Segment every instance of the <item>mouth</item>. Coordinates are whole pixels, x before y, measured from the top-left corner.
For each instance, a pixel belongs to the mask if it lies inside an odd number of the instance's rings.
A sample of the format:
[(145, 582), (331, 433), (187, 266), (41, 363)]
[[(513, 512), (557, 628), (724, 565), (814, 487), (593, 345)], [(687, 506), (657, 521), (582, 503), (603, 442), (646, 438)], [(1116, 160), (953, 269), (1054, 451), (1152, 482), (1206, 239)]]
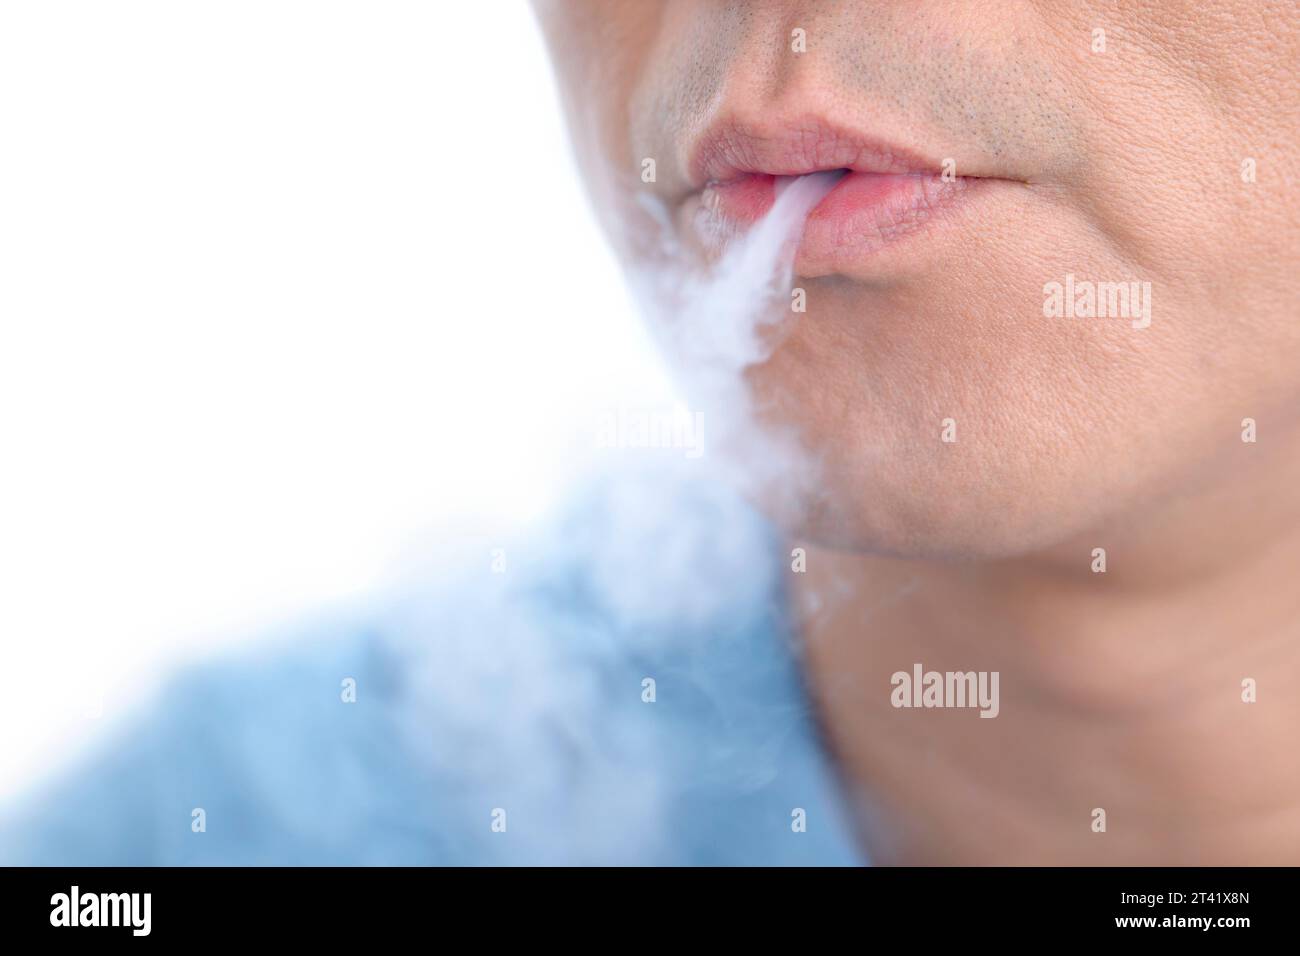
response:
[(727, 124), (706, 132), (692, 152), (688, 170), (694, 191), (682, 208), (706, 254), (716, 254), (734, 237), (762, 218), (771, 208), (784, 178), (825, 171), (839, 171), (842, 177), (807, 217), (795, 254), (795, 273), (807, 277), (859, 270), (869, 259), (906, 237), (927, 231), (991, 177), (959, 174), (954, 163), (946, 167), (943, 159), (928, 161), (913, 152), (818, 122), (803, 122), (775, 128), (758, 128)]

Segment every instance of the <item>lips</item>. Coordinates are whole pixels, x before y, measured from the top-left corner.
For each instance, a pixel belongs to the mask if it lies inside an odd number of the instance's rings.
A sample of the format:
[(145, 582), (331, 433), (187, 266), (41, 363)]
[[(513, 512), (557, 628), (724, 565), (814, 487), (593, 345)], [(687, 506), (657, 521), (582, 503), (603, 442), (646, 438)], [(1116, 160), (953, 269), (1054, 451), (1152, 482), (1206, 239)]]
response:
[(913, 152), (814, 120), (777, 127), (721, 125), (707, 132), (692, 150), (688, 173), (696, 190), (686, 208), (707, 250), (712, 252), (734, 233), (742, 231), (764, 216), (774, 203), (779, 178), (829, 170), (843, 170), (841, 179), (809, 215), (796, 252), (795, 269), (800, 275), (813, 276), (855, 269), (890, 245), (933, 224), (947, 208), (960, 201), (981, 179), (942, 173), (942, 161), (927, 162)]

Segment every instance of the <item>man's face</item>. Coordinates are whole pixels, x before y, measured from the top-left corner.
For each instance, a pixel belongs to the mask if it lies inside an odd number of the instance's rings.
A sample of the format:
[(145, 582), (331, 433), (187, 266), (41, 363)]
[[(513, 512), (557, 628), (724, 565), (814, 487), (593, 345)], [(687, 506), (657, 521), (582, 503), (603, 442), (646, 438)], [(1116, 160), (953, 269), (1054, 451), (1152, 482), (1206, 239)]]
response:
[[(857, 2), (539, 0), (537, 6), (555, 57), (584, 174), (611, 236), (630, 259), (644, 225), (628, 198), (647, 190), (667, 206), (683, 239), (710, 253), (693, 235), (698, 223), (744, 227), (771, 203), (773, 175), (842, 168), (852, 171), (810, 216), (794, 266), (808, 303), (770, 358), (746, 374), (764, 419), (793, 425), (823, 464), (822, 491), (806, 504), (805, 531), (845, 546), (908, 554), (997, 555), (1052, 547), (1100, 526), (1127, 523), (1180, 497), (1220, 489), (1238, 473), (1246, 417), (1275, 448), (1295, 447), (1300, 397), (1300, 177), (1293, 154), (1300, 137), (1300, 13), (1292, 0)], [(654, 182), (643, 181), (645, 159), (655, 160)]]

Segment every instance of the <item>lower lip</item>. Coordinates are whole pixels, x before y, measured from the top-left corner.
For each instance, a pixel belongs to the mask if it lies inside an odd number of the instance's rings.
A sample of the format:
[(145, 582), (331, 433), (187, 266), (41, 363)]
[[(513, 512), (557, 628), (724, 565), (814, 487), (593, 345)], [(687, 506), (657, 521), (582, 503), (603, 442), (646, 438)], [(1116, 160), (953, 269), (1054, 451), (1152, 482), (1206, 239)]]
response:
[[(849, 171), (809, 214), (797, 249), (795, 268), (799, 275), (810, 276), (833, 273), (858, 263), (895, 241), (925, 227), (932, 218), (967, 189), (972, 180), (961, 178), (949, 181), (927, 174), (884, 174)], [(776, 176), (751, 174), (727, 182), (710, 184), (701, 195), (702, 234), (715, 236), (746, 228), (767, 214), (775, 200)]]

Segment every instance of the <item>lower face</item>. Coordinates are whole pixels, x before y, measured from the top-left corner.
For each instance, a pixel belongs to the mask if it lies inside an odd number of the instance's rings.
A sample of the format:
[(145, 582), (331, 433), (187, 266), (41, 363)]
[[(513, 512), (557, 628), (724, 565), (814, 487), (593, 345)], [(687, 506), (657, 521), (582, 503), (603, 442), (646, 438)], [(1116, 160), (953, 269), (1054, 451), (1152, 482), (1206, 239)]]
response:
[[(1294, 442), (1278, 414), (1300, 396), (1295, 253), (1300, 236), (1294, 178), (1280, 176), (1277, 126), (1300, 127), (1296, 82), (1275, 69), (1284, 51), (1249, 37), (1204, 42), (1192, 8), (1153, 12), (1137, 2), (1095, 11), (1076, 3), (858, 5), (666, 2), (617, 13), (601, 5), (598, 37), (568, 3), (541, 10), (557, 56), (570, 101), (598, 120), (580, 148), (616, 235), (639, 227), (615, 213), (639, 189), (666, 205), (684, 237), (705, 217), (720, 234), (743, 232), (770, 207), (777, 176), (841, 168), (844, 177), (808, 217), (795, 258), (795, 284), (806, 292), (806, 312), (788, 319), (778, 348), (744, 373), (763, 421), (795, 429), (821, 476), (800, 502), (798, 532), (840, 547), (908, 555), (1009, 555), (1053, 548), (1100, 526), (1130, 521), (1177, 497), (1231, 482), (1245, 417), (1277, 423), (1276, 437)], [(1267, 189), (1245, 176), (1245, 158), (1274, 171)], [(1279, 81), (1266, 107), (1255, 84), (1261, 74)], [(652, 184), (634, 175), (646, 156), (658, 160)], [(1098, 23), (1111, 28), (1098, 48)]]

